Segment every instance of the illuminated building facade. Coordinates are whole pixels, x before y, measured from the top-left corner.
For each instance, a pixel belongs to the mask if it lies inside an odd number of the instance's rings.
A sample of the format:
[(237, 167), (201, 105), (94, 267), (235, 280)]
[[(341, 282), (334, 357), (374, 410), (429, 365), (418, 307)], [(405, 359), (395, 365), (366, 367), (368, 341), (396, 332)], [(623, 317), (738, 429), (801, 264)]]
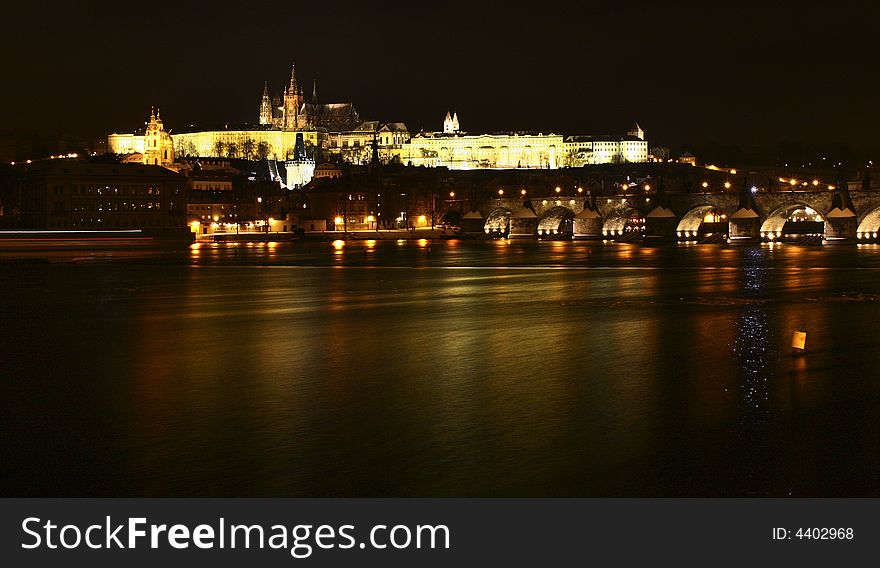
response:
[(395, 161), (400, 155), (404, 144), (409, 141), (410, 135), (405, 124), (399, 122), (382, 124), (378, 121), (366, 121), (353, 130), (327, 133), (327, 144), (323, 147), (325, 156), (334, 157), (339, 161), (354, 164), (367, 164), (371, 160), (374, 140), (377, 146), (379, 159), (384, 163)]
[(400, 148), (400, 162), (414, 166), (445, 167), (452, 169), (554, 169), (566, 166), (578, 167), (588, 164), (639, 162), (648, 162), (648, 144), (644, 137), (644, 132), (637, 124), (624, 136), (570, 136), (566, 138), (556, 134), (512, 133), (488, 134), (470, 134), (462, 132), (457, 114), (447, 112), (442, 132), (418, 133)]
[(592, 164), (623, 163), (640, 163), (649, 161), (649, 154), (648, 143), (645, 139), (645, 133), (637, 123), (628, 131), (626, 136), (568, 136), (565, 141), (565, 166), (577, 167)]
[(469, 134), (461, 131), (457, 115), (451, 116), (447, 112), (443, 132), (421, 132), (400, 147), (400, 161), (405, 165), (435, 167), (443, 166), (452, 169), (506, 169), (523, 168), (554, 169), (560, 167), (564, 141), (562, 135), (550, 134), (512, 133), (484, 134)]
[[(570, 136), (566, 138), (559, 134), (512, 132), (475, 134), (462, 131), (457, 112), (447, 112), (440, 132), (424, 132), (411, 136), (405, 124), (397, 122), (362, 121), (351, 103), (318, 104), (316, 86), (312, 88), (311, 101), (307, 103), (293, 67), (289, 79), (281, 95), (271, 96), (268, 83), (264, 84), (258, 115), (259, 126), (178, 132), (172, 135), (165, 133), (158, 112), (152, 116), (145, 135), (112, 133), (108, 138), (109, 151), (120, 154), (143, 153), (145, 163), (171, 166), (175, 150), (178, 158), (189, 156), (207, 156), (261, 160), (285, 160), (302, 162), (302, 157), (296, 154), (297, 139), (301, 137), (307, 158), (317, 161), (324, 159), (354, 164), (368, 164), (372, 159), (375, 144), (379, 160), (384, 163), (398, 162), (407, 165), (467, 170), (472, 169), (552, 169), (597, 164), (648, 161), (648, 144), (643, 130), (637, 124), (624, 136)], [(294, 179), (309, 177), (295, 175)]]
[(164, 130), (164, 125), (158, 109), (151, 109), (150, 118), (144, 134), (128, 133), (121, 134), (113, 133), (108, 136), (108, 151), (119, 154), (142, 154), (142, 163), (152, 165), (159, 165), (165, 167), (171, 166), (174, 162), (175, 155), (174, 150), (174, 141), (170, 134)]

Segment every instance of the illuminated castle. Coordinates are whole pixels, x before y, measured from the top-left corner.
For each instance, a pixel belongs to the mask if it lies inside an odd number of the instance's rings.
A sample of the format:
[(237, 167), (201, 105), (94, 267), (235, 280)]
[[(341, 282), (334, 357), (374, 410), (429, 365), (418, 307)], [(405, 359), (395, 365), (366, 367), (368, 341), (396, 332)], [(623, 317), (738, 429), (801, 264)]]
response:
[(294, 65), (291, 71), (290, 79), (281, 96), (270, 97), (268, 83), (264, 83), (264, 88), (259, 111), (259, 124), (285, 130), (313, 130), (317, 128), (323, 128), (329, 131), (341, 131), (352, 130), (360, 124), (359, 116), (351, 103), (330, 103), (318, 104), (316, 82), (313, 82), (311, 101), (306, 103), (302, 88), (298, 85)]

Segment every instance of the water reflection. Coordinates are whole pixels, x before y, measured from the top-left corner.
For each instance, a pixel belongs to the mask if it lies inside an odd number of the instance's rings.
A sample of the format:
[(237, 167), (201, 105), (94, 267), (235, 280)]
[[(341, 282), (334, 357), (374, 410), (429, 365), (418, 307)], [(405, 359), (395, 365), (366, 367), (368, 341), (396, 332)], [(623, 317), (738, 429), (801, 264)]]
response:
[[(789, 246), (739, 249), (702, 246), (647, 248), (574, 242), (375, 241), (343, 243), (207, 244), (171, 252), (131, 252), (77, 256), (62, 263), (0, 267), (0, 284), (16, 301), (4, 305), (4, 318), (16, 332), (0, 345), (0, 374), (19, 379), (0, 382), (0, 426), (5, 435), (0, 467), (12, 494), (153, 495), (751, 495), (880, 494), (880, 436), (874, 436), (880, 399), (880, 340), (875, 332), (880, 293), (880, 249), (796, 250)], [(792, 328), (808, 330), (810, 351), (794, 360), (785, 349)]]
[(763, 423), (768, 411), (768, 387), (770, 359), (776, 355), (769, 335), (767, 311), (761, 302), (764, 298), (767, 278), (765, 262), (761, 249), (748, 249), (743, 256), (742, 285), (745, 299), (757, 302), (747, 305), (743, 309), (737, 325), (737, 334), (734, 345), (734, 351), (740, 362), (743, 373), (742, 393), (743, 413), (741, 417), (743, 424), (757, 426)]

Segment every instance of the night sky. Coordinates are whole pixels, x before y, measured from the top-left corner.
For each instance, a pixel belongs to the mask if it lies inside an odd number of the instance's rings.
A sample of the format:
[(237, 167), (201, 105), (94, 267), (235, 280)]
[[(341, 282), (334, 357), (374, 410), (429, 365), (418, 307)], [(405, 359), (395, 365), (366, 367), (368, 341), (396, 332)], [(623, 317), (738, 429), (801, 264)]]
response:
[(286, 81), (292, 61), (307, 94), (315, 77), (321, 102), (353, 101), (364, 119), (405, 122), (412, 131), (440, 128), (447, 108), (458, 112), (464, 131), (519, 130), (571, 133), (622, 133), (637, 119), (653, 144), (722, 143), (771, 146), (790, 139), (809, 143), (842, 142), (865, 148), (878, 147), (877, 77), (880, 36), (877, 7), (833, 2), (812, 9), (803, 4), (678, 2), (572, 2), (442, 3), (384, 3), (364, 1), (351, 5), (341, 2), (247, 2), (182, 5), (172, 2), (69, 2), (57, 8), (10, 8), (1, 37), (6, 75), (0, 95), (1, 130), (97, 137), (113, 131), (131, 131), (144, 123), (151, 105), (160, 105), (167, 128), (256, 121), (264, 79), (279, 88)]

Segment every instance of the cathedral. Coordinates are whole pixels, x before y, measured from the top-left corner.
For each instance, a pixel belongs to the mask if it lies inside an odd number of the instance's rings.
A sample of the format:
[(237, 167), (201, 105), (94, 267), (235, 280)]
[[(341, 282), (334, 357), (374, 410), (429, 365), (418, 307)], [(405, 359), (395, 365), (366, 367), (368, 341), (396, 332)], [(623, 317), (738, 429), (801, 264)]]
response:
[(302, 88), (297, 82), (294, 64), (291, 71), (289, 82), (280, 96), (270, 96), (267, 82), (265, 84), (260, 106), (259, 119), (260, 125), (285, 130), (315, 130), (320, 128), (330, 131), (341, 131), (352, 130), (360, 124), (359, 116), (351, 103), (318, 103), (316, 83), (313, 83), (311, 102), (306, 102)]

